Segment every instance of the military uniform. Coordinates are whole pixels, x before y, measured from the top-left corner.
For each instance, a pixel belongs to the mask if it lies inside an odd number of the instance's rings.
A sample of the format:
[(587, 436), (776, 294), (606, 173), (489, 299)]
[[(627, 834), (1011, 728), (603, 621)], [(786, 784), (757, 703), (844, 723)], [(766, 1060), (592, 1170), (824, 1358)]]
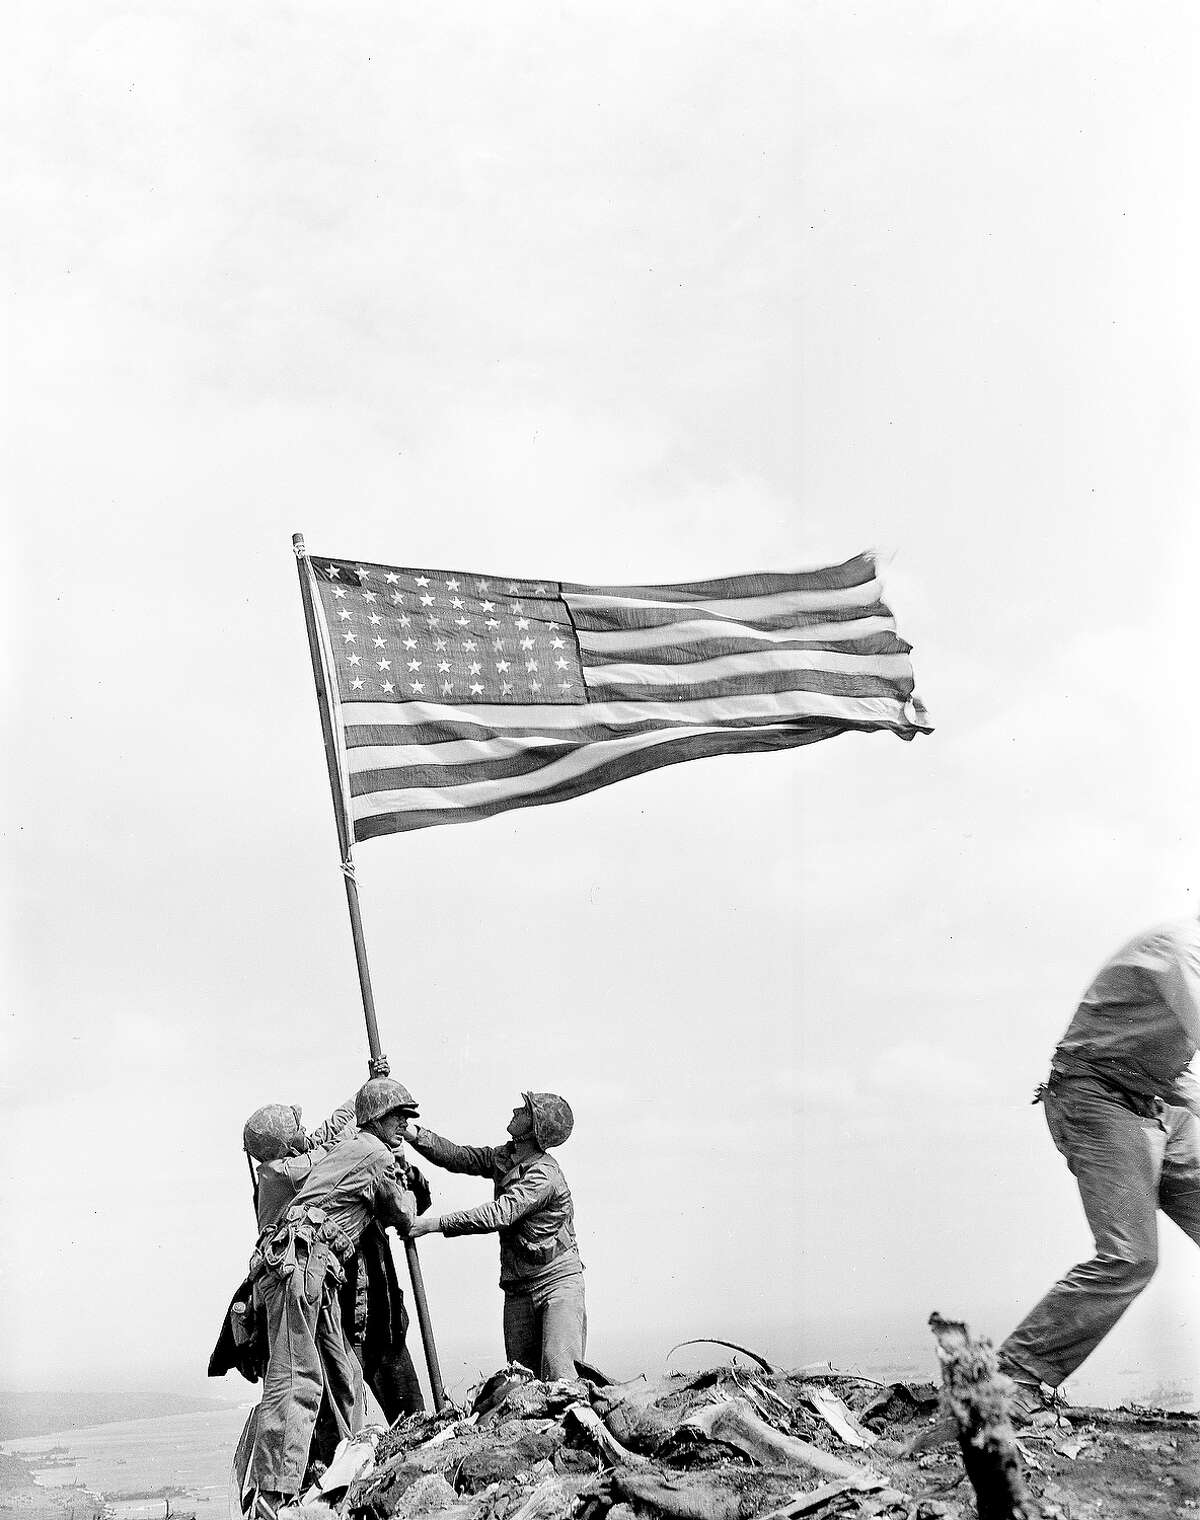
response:
[(575, 1233), (573, 1201), (558, 1161), (540, 1149), (519, 1159), (515, 1143), (498, 1147), (457, 1145), (421, 1125), (415, 1134), (410, 1129), (410, 1143), (424, 1158), (448, 1170), (492, 1179), (494, 1202), (440, 1215), (440, 1231), (447, 1236), (497, 1232), (500, 1244), (500, 1285), (505, 1295), (503, 1326), (506, 1357), (521, 1362), (544, 1379), (576, 1377), (575, 1361), (583, 1358), (586, 1345), (586, 1315), (583, 1274)]
[(251, 1265), (251, 1274), (268, 1323), (269, 1352), (249, 1481), (262, 1491), (297, 1494), (303, 1482), (318, 1413), (325, 1394), (339, 1437), (361, 1429), (363, 1406), (361, 1370), (345, 1339), (338, 1296), (347, 1263), (352, 1260), (369, 1223), (401, 1225), (414, 1202), (402, 1187), (392, 1151), (373, 1134), (360, 1132), (323, 1153), (312, 1165), (284, 1213), (264, 1230)]
[(1151, 1279), (1157, 1264), (1157, 1213), (1160, 1209), (1200, 1245), (1200, 1096), (1186, 1070), (1200, 1043), (1200, 919), (1165, 924), (1136, 937), (1113, 956), (1093, 979), (1053, 1057), (1049, 1081), (1040, 1091), (1051, 1136), (1075, 1177), (1095, 1243), (1095, 1256), (1071, 1269), (1032, 1310), (1001, 1346), (1001, 1363), (1019, 1379), (1037, 1379), (1056, 1387), (1086, 1359)]

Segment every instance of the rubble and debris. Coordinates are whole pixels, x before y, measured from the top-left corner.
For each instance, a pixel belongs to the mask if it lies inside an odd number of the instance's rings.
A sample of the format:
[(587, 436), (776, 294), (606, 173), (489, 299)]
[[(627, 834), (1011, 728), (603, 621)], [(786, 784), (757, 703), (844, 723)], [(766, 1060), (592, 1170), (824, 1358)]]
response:
[[(373, 1467), (306, 1507), (313, 1520), (581, 1520), (941, 1520), (976, 1520), (979, 1514), (960, 1453), (956, 1427), (931, 1383), (897, 1382), (885, 1386), (820, 1365), (789, 1372), (741, 1365), (599, 1383), (587, 1377), (546, 1383), (512, 1363), (487, 1380), (463, 1408), (404, 1417), (378, 1438)], [(1189, 1509), (1200, 1497), (1200, 1417), (1159, 1412), (1068, 1410), (1068, 1429), (1021, 1431), (1022, 1449), (1030, 1515), (1094, 1514), (1100, 1497), (1104, 1516), (1159, 1520)], [(1109, 1496), (1124, 1473), (1137, 1500), (1124, 1509)], [(915, 1435), (924, 1437), (924, 1449), (906, 1455)], [(947, 1400), (969, 1398), (957, 1384)], [(846, 1439), (847, 1431), (868, 1443), (861, 1447)]]

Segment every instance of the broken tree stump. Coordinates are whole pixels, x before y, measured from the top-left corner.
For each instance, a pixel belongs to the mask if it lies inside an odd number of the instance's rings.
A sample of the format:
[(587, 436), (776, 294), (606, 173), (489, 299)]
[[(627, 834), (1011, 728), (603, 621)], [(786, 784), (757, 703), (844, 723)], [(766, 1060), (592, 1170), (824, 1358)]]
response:
[(989, 1340), (972, 1338), (965, 1323), (943, 1319), (936, 1311), (929, 1318), (942, 1371), (946, 1403), (955, 1423), (966, 1472), (976, 1494), (979, 1520), (1039, 1520), (1043, 1512), (1026, 1488), (1015, 1436), (1008, 1414), (1008, 1380), (999, 1372), (995, 1353)]

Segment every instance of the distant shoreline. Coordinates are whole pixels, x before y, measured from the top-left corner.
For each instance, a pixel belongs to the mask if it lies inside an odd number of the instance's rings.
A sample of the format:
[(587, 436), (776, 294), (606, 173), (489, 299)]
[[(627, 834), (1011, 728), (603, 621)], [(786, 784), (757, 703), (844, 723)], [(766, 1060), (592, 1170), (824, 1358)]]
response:
[(134, 1420), (212, 1412), (230, 1408), (236, 1401), (156, 1392), (91, 1392), (37, 1391), (33, 1392), (0, 1392), (0, 1442), (63, 1434), (71, 1431)]

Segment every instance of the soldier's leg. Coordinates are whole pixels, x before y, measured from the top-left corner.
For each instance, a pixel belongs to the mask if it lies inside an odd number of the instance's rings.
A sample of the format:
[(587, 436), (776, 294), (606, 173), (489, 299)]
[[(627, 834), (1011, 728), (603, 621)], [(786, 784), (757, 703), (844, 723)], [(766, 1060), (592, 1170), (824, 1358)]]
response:
[[(339, 1440), (361, 1430), (364, 1420), (364, 1402), (362, 1372), (357, 1359), (346, 1343), (342, 1327), (338, 1298), (332, 1293), (326, 1293), (322, 1301), (316, 1327), (316, 1336), (324, 1378), (326, 1398)], [(328, 1461), (332, 1453), (327, 1456), (321, 1452), (322, 1460)]]
[(1086, 1216), (1095, 1240), (1095, 1256), (1071, 1269), (1039, 1302), (1000, 1347), (1001, 1362), (1056, 1387), (1086, 1359), (1148, 1283), (1157, 1265), (1157, 1217), (1159, 1181), (1168, 1136), (1157, 1118), (1140, 1117), (1089, 1079), (1071, 1079), (1055, 1085), (1046, 1096), (1046, 1118), (1053, 1138), (1075, 1176)]
[(550, 1289), (541, 1311), (541, 1360), (539, 1375), (544, 1380), (577, 1378), (575, 1362), (583, 1359), (586, 1347), (586, 1315), (583, 1276), (579, 1274)]
[(258, 1427), (248, 1481), (265, 1493), (298, 1495), (308, 1461), (310, 1442), (325, 1385), (315, 1335), (319, 1303), (309, 1302), (304, 1290), (305, 1273), (299, 1268), (284, 1278), (268, 1277), (261, 1284), (267, 1315), (270, 1340), (269, 1360), (259, 1407)]
[(504, 1298), (503, 1325), (505, 1355), (509, 1362), (517, 1361), (538, 1375), (541, 1361), (541, 1337), (538, 1313), (530, 1294), (506, 1292)]
[(401, 1416), (425, 1411), (425, 1403), (413, 1359), (407, 1345), (402, 1345), (399, 1351), (391, 1350), (382, 1356), (373, 1368), (367, 1380), (389, 1424)]
[(1200, 1244), (1200, 1119), (1186, 1108), (1168, 1106), (1162, 1118), (1168, 1134), (1160, 1185), (1160, 1207), (1194, 1243)]

